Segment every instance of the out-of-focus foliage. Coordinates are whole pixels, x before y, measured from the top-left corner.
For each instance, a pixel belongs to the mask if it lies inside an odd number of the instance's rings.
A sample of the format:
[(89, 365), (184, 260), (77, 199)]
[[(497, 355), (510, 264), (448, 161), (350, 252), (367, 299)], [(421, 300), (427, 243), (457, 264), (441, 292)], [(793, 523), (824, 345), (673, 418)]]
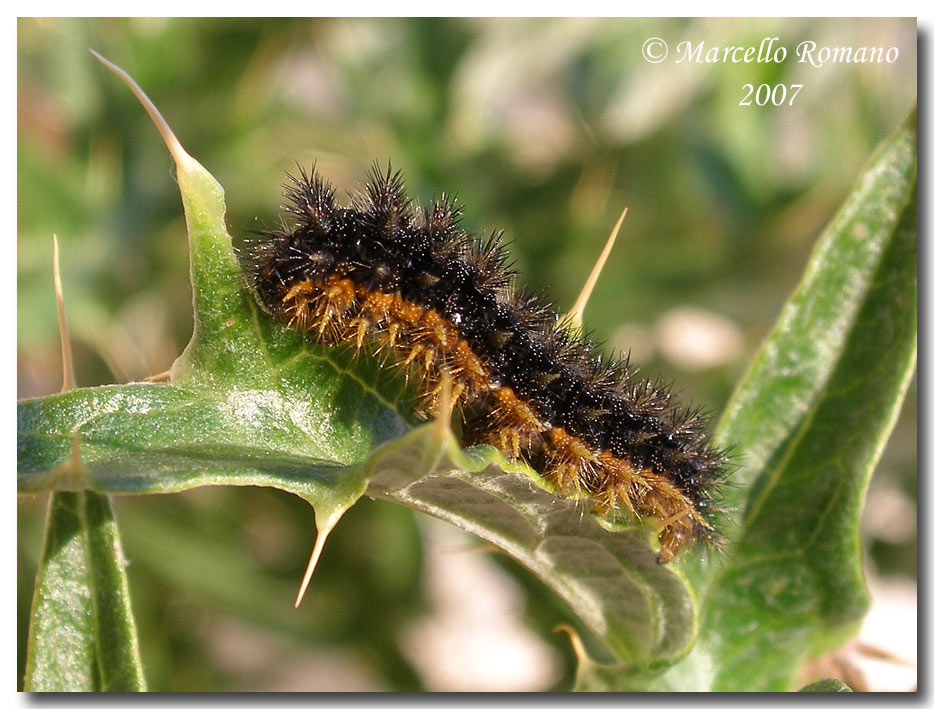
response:
[[(50, 273), (50, 233), (60, 236), (67, 303), (80, 385), (130, 381), (167, 368), (190, 336), (191, 311), (184, 226), (175, 185), (151, 177), (169, 171), (169, 161), (146, 116), (85, 51), (92, 46), (129, 70), (166, 114), (183, 143), (226, 186), (229, 228), (234, 237), (276, 221), (283, 171), (313, 162), (341, 188), (355, 187), (374, 158), (402, 167), (417, 198), (454, 190), (466, 206), (465, 225), (480, 233), (504, 227), (525, 282), (548, 288), (558, 306), (568, 308), (620, 210), (630, 207), (621, 238), (586, 312), (586, 322), (611, 349), (629, 349), (647, 372), (676, 379), (683, 395), (718, 411), (799, 275), (811, 246), (877, 143), (897, 125), (916, 94), (914, 21), (510, 20), (21, 20), (19, 26), (18, 344), (20, 396), (46, 394), (59, 388), (57, 337)], [(425, 684), (405, 641), (410, 628), (426, 611), (418, 521), (404, 508), (365, 501), (350, 510), (332, 537), (303, 609), (291, 611), (291, 600), (314, 533), (313, 513), (301, 501), (268, 491), (213, 489), (157, 498), (116, 499), (148, 685), (157, 689), (366, 687), (416, 690)], [(777, 36), (791, 49), (800, 41), (899, 46), (895, 65), (711, 65), (645, 64), (639, 50), (650, 36), (725, 44), (757, 44), (763, 36)], [(878, 494), (913, 505), (916, 476), (915, 405), (910, 398), (873, 485)], [(545, 686), (569, 687), (574, 664), (565, 639), (550, 632), (568, 614), (526, 572), (504, 564), (528, 592), (526, 617), (564, 660)], [(684, 305), (715, 314), (722, 342), (735, 343), (703, 368), (672, 353), (669, 331), (699, 320)], [(22, 644), (41, 533), (42, 501), (25, 499), (20, 505), (20, 636)], [(917, 548), (912, 528), (869, 539), (875, 563), (888, 573), (915, 574)], [(737, 107), (744, 83), (805, 83), (792, 108)]]

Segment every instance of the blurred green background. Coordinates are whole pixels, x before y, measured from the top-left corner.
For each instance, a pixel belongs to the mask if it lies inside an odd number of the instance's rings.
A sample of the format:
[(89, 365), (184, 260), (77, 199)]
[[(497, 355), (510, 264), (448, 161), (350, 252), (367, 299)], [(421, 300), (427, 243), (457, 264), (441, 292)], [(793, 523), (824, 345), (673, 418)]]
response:
[[(900, 121), (916, 97), (916, 25), (914, 20), (408, 20), (20, 19), (18, 26), (18, 396), (46, 395), (62, 386), (51, 273), (51, 233), (59, 236), (65, 296), (80, 386), (135, 380), (167, 369), (191, 335), (191, 307), (185, 229), (169, 156), (147, 116), (124, 86), (87, 53), (91, 46), (130, 72), (159, 107), (187, 149), (226, 187), (229, 231), (235, 236), (276, 223), (284, 172), (314, 163), (342, 191), (356, 189), (375, 158), (405, 171), (411, 195), (423, 201), (448, 190), (466, 205), (464, 224), (478, 235), (504, 228), (523, 280), (548, 292), (559, 308), (569, 309), (622, 208), (630, 208), (619, 240), (586, 311), (586, 324), (608, 350), (627, 351), (646, 374), (675, 380), (683, 397), (718, 412), (801, 274), (810, 249), (876, 146)], [(269, 490), (211, 488), (174, 496), (116, 499), (147, 679), (158, 690), (329, 689), (568, 689), (575, 665), (565, 636), (551, 630), (572, 617), (536, 580), (502, 555), (472, 550), (470, 538), (400, 507), (364, 500), (336, 527), (302, 609), (290, 607), (314, 537), (313, 510), (296, 498)], [(865, 524), (870, 576), (910, 587), (916, 578), (917, 400), (913, 388), (871, 488)], [(724, 64), (647, 64), (639, 50), (652, 36), (717, 45), (754, 45), (773, 35), (792, 53), (798, 42), (899, 47), (898, 62), (880, 65)], [(28, 496), (19, 500), (19, 686), (46, 499)], [(745, 83), (804, 83), (792, 107), (739, 107)]]

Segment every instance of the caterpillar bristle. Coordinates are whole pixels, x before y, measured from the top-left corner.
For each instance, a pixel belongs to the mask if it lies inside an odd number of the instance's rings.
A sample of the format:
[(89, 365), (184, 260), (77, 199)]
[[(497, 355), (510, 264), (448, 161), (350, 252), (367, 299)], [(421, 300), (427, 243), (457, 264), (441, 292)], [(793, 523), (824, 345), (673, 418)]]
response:
[(329, 183), (321, 178), (313, 166), (311, 178), (300, 165), (298, 178), (287, 174), (287, 182), (284, 186), (285, 191), (284, 195), (289, 203), (285, 208), (286, 212), (294, 215), (298, 220), (309, 228), (323, 233), (328, 231), (331, 225), (331, 220), (335, 207), (333, 187)]

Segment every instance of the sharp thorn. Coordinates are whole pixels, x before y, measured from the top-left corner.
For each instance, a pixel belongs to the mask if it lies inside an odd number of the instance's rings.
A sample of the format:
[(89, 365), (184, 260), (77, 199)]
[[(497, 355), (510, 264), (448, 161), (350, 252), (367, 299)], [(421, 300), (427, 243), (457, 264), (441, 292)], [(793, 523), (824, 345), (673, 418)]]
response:
[(298, 592), (294, 606), (295, 608), (299, 608), (315, 570), (327, 539), (332, 527), (326, 527), (318, 530), (317, 537)]
[(184, 149), (155, 105), (130, 75), (124, 70), (105, 58), (93, 49), (89, 49), (90, 53), (120, 78), (124, 81), (140, 102), (155, 124), (167, 146), (179, 170), (188, 170), (195, 161)]
[(564, 323), (578, 331), (583, 330), (583, 312), (604, 266), (612, 249), (628, 210), (628, 206), (623, 211), (602, 251), (574, 305), (564, 319)]
[(53, 277), (58, 316), (62, 356), (63, 376), (63, 383), (61, 391), (65, 392), (76, 388), (70, 338), (69, 332), (65, 315), (59, 259), (59, 250), (57, 235), (53, 235)]

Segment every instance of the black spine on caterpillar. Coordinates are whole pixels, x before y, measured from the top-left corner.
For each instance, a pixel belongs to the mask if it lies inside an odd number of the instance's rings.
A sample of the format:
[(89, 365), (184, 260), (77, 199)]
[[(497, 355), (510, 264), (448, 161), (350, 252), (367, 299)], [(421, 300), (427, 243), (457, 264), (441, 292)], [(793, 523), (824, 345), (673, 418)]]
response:
[[(248, 280), (263, 310), (282, 320), (294, 322), (296, 310), (321, 319), (309, 302), (328, 298), (324, 284), (338, 282), (349, 295), (335, 317), (359, 319), (368, 294), (381, 293), (438, 314), (483, 364), (484, 375), (469, 383), (459, 404), (465, 443), (488, 442), (534, 466), (567, 494), (584, 491), (605, 508), (625, 506), (638, 515), (659, 518), (662, 524), (660, 562), (672, 559), (689, 538), (718, 541), (710, 518), (716, 507), (716, 490), (724, 475), (725, 455), (711, 444), (705, 431), (708, 420), (700, 411), (673, 404), (669, 387), (636, 378), (626, 360), (600, 357), (591, 342), (568, 331), (545, 299), (517, 286), (499, 233), (480, 241), (460, 227), (461, 210), (454, 200), (444, 197), (419, 210), (408, 200), (400, 173), (373, 168), (366, 188), (346, 207), (337, 206), (331, 186), (313, 171), (289, 178), (286, 194), (294, 223), (247, 241), (240, 255)], [(578, 448), (589, 462), (576, 464), (576, 477), (569, 482), (564, 471)], [(522, 433), (510, 447), (501, 429), (514, 427)], [(367, 337), (386, 327), (395, 315), (370, 325)], [(412, 332), (406, 341), (409, 355), (423, 336)], [(344, 320), (335, 340), (352, 340)], [(313, 334), (317, 321), (303, 324)], [(327, 340), (323, 324), (318, 338)]]

